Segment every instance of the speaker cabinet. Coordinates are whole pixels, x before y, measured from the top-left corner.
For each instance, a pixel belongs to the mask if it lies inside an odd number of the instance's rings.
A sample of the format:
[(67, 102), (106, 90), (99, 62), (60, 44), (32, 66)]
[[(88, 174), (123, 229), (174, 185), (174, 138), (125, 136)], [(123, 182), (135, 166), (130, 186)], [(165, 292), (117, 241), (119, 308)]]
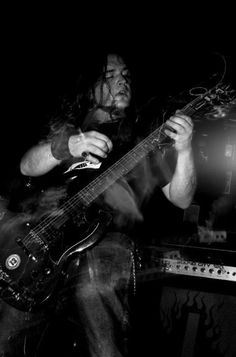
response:
[(236, 300), (234, 283), (209, 281), (209, 279), (175, 279), (165, 282), (166, 280), (143, 283), (139, 290), (138, 302), (139, 312), (137, 310), (138, 340), (137, 355), (160, 356), (171, 357), (236, 357)]

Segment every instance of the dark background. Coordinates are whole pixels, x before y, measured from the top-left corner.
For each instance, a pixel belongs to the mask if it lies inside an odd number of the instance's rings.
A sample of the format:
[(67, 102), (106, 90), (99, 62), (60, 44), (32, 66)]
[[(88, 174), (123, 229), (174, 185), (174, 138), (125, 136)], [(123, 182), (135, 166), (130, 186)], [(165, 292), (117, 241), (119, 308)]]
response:
[[(234, 10), (224, 5), (209, 4), (209, 9), (199, 3), (190, 3), (188, 7), (167, 3), (165, 8), (158, 5), (154, 8), (149, 8), (147, 4), (135, 5), (127, 12), (127, 4), (120, 3), (107, 6), (104, 10), (100, 6), (99, 10), (91, 3), (87, 4), (92, 8), (83, 10), (81, 5), (77, 8), (66, 8), (63, 4), (52, 9), (40, 5), (33, 7), (13, 6), (3, 12), (1, 54), (2, 66), (2, 107), (0, 139), (0, 148), (1, 168), (0, 187), (3, 194), (8, 190), (9, 184), (18, 170), (19, 161), (23, 153), (35, 142), (39, 131), (57, 104), (58, 97), (70, 88), (79, 72), (81, 63), (87, 56), (96, 58), (96, 53), (107, 46), (124, 52), (132, 62), (139, 102), (141, 106), (153, 96), (159, 98), (165, 103), (173, 98), (176, 108), (181, 108), (183, 103), (179, 98), (185, 98), (185, 94), (190, 88), (203, 84), (216, 84), (224, 76), (226, 82), (236, 88), (236, 66)], [(136, 316), (137, 332), (133, 339), (140, 338), (136, 354), (155, 353), (159, 350), (157, 336), (161, 336), (159, 324), (159, 310), (161, 294), (160, 283), (153, 282), (152, 286), (147, 285), (139, 291)], [(151, 207), (155, 208), (146, 213), (148, 230), (145, 235), (146, 242), (159, 242), (161, 234), (178, 236), (182, 228), (183, 212), (169, 204), (161, 197), (154, 196)], [(213, 201), (221, 197), (225, 171), (225, 163), (216, 165), (212, 171), (210, 161), (209, 165), (197, 167), (200, 178), (195, 201), (204, 214), (203, 221), (207, 218)], [(213, 131), (213, 135), (207, 144), (212, 155), (218, 155), (214, 160), (222, 157), (226, 141), (226, 135), (219, 139), (219, 133), (224, 131), (223, 123), (209, 128), (207, 121), (200, 130)], [(219, 228), (233, 230), (235, 226), (235, 210), (231, 209), (230, 213), (231, 221)], [(195, 288), (184, 283), (183, 287), (187, 295)], [(171, 349), (171, 341), (168, 336), (163, 343)], [(230, 136), (235, 141), (235, 126), (230, 131)], [(197, 139), (194, 143), (197, 158), (199, 153)], [(227, 197), (235, 203), (234, 191)], [(204, 286), (198, 282), (197, 289), (201, 292)], [(220, 288), (212, 294), (217, 297), (222, 288)], [(156, 218), (159, 214), (158, 225)]]
[(129, 57), (133, 65), (133, 71), (138, 95), (141, 105), (152, 96), (160, 96), (164, 98), (178, 94), (204, 82), (214, 75), (215, 83), (224, 73), (231, 82), (235, 81), (235, 64), (233, 14), (230, 8), (214, 8), (207, 10), (199, 5), (192, 8), (170, 5), (153, 7), (137, 6), (129, 10), (123, 3), (118, 6), (111, 6), (105, 9), (101, 6), (99, 10), (95, 7), (87, 9), (59, 6), (55, 9), (44, 7), (14, 7), (5, 11), (2, 35), (2, 91), (3, 95), (1, 127), (1, 158), (4, 167), (8, 169), (12, 162), (17, 162), (22, 152), (34, 142), (33, 136), (42, 125), (50, 111), (54, 109), (58, 97), (66, 91), (77, 77), (80, 70), (80, 65), (86, 56), (96, 58), (96, 52), (107, 47), (122, 51)]

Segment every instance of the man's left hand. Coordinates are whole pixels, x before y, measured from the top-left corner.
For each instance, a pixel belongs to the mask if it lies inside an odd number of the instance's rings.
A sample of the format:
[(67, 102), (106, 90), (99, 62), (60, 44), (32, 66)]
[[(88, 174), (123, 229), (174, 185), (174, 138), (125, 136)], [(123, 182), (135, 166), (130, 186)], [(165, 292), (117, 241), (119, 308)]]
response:
[[(190, 117), (185, 115), (180, 112), (182, 111), (175, 111), (177, 112), (166, 121), (167, 128), (164, 130), (167, 135), (175, 141), (175, 142), (174, 146), (178, 153), (179, 152), (185, 151), (190, 149), (191, 148), (191, 144), (193, 129), (193, 123)], [(169, 126), (172, 130), (167, 129)]]

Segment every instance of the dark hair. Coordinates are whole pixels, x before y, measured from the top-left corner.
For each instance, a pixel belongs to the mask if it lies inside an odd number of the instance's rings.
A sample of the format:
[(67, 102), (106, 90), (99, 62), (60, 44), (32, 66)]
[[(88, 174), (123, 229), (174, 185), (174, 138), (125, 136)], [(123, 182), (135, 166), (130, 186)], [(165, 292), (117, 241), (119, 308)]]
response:
[[(62, 126), (81, 126), (86, 116), (94, 107), (94, 92), (95, 84), (100, 80), (102, 85), (105, 80), (105, 70), (107, 66), (108, 54), (116, 54), (122, 58), (129, 68), (129, 61), (125, 54), (111, 50), (101, 50), (95, 53), (88, 53), (81, 59), (79, 64), (80, 70), (73, 85), (71, 90), (65, 94), (60, 99), (60, 103), (58, 109), (49, 122), (50, 136), (55, 134), (60, 131)], [(136, 112), (134, 102), (134, 97), (133, 93), (129, 109), (128, 110), (130, 118), (134, 118)]]

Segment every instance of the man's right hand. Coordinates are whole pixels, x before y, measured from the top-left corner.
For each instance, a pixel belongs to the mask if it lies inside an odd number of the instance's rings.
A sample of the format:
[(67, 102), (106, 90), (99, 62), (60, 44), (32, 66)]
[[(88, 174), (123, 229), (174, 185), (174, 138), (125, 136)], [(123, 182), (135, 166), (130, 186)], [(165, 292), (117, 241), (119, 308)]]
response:
[(95, 164), (99, 162), (99, 158), (106, 158), (111, 151), (113, 146), (111, 140), (105, 135), (96, 131), (90, 131), (86, 132), (73, 135), (69, 138), (68, 145), (71, 155), (75, 157), (83, 157), (86, 152), (86, 160), (90, 161), (90, 162)]

